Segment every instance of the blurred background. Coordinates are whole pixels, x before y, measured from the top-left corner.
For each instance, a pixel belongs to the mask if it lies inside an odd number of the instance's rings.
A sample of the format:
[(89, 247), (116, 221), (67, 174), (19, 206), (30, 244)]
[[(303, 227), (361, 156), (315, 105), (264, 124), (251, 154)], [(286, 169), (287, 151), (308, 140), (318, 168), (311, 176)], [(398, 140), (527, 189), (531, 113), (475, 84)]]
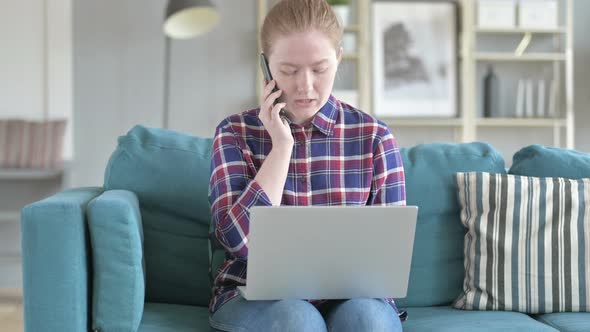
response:
[[(16, 1), (0, 0), (0, 331), (21, 330), (19, 304), (21, 283), (19, 210), (25, 205), (66, 188), (102, 185), (105, 166), (121, 135), (137, 124), (153, 127), (164, 127), (198, 136), (212, 136), (216, 125), (228, 115), (256, 107), (260, 82), (258, 34), (261, 14), (272, 4), (272, 0), (212, 0), (220, 20), (209, 31), (189, 39), (167, 39), (163, 27), (167, 0), (38, 0)], [(383, 118), (391, 127), (401, 146), (440, 141), (459, 142), (471, 138), (490, 142), (499, 149), (509, 164), (511, 155), (522, 146), (535, 143), (551, 145), (555, 142), (555, 128), (563, 147), (566, 140), (566, 123), (542, 122), (539, 128), (530, 122), (524, 123), (525, 130), (498, 122), (483, 126), (475, 137), (457, 134), (457, 128), (484, 116), (482, 92), (487, 67), (486, 63), (473, 66), (472, 87), (464, 87), (466, 65), (456, 64), (457, 110), (452, 118), (400, 118), (384, 113)], [(371, 85), (374, 79), (370, 71), (373, 57), (372, 38), (378, 37), (371, 20), (371, 6), (378, 1), (351, 2), (346, 32), (347, 53), (335, 86), (337, 96), (378, 116)], [(573, 74), (571, 85), (574, 115), (574, 149), (590, 153), (590, 38), (586, 37), (590, 29), (590, 0), (572, 0), (571, 15)], [(493, 65), (500, 83), (499, 94), (505, 98), (498, 102), (500, 110), (515, 107), (519, 79), (528, 77), (527, 72), (551, 71), (552, 67), (541, 67), (528, 63), (507, 63)], [(473, 27), (477, 45), (485, 51), (495, 50), (519, 43), (522, 34), (493, 36)], [(455, 56), (460, 57), (465, 27), (465, 1), (451, 2), (457, 6)], [(557, 29), (540, 34), (567, 34), (567, 1), (560, 1), (561, 13)], [(562, 96), (567, 94), (567, 63), (560, 71)], [(465, 100), (472, 100), (476, 107), (465, 113)], [(561, 50), (567, 52), (567, 43), (563, 41)], [(514, 74), (515, 68), (524, 74)]]

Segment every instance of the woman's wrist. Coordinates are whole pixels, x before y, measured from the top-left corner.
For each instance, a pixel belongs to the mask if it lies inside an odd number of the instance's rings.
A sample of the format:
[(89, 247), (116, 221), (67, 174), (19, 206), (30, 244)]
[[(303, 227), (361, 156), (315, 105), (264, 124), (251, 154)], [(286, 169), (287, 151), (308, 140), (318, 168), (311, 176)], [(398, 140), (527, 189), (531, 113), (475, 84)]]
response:
[(286, 143), (274, 145), (273, 146), (270, 152), (271, 153), (290, 158), (292, 153), (294, 142), (290, 142), (292, 143)]

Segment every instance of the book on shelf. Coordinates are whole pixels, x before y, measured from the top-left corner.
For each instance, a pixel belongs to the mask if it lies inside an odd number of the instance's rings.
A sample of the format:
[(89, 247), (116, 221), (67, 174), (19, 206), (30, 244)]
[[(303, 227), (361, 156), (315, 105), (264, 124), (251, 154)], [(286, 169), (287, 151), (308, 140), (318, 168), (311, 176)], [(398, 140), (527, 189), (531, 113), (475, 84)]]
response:
[(558, 115), (557, 109), (557, 105), (559, 90), (558, 82), (556, 79), (552, 79), (550, 84), (548, 97), (548, 117), (552, 118), (556, 118)]
[(524, 94), (525, 84), (523, 79), (519, 79), (518, 82), (517, 89), (516, 102), (515, 117), (520, 118), (520, 117), (524, 117)]
[(534, 111), (533, 84), (533, 80), (531, 79), (527, 79), (525, 85), (525, 116), (529, 118), (535, 117), (534, 116)]
[(540, 118), (546, 117), (545, 110), (545, 97), (546, 93), (545, 88), (545, 80), (542, 79), (538, 81), (537, 88), (538, 86), (537, 93), (537, 111), (536, 116)]
[(557, 94), (559, 93), (557, 80), (553, 79), (548, 82), (544, 79), (535, 80), (531, 79), (518, 79), (515, 108), (515, 117), (520, 118), (557, 118), (556, 109)]

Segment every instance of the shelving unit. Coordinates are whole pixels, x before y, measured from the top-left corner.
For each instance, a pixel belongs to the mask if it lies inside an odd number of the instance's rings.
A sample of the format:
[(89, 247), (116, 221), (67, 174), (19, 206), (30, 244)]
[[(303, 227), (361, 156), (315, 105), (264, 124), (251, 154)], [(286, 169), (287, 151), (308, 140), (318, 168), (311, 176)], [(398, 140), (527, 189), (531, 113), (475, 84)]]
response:
[(515, 118), (480, 118), (476, 120), (478, 126), (487, 127), (554, 127), (555, 125), (562, 126), (566, 124), (564, 119), (557, 119), (533, 118), (529, 119)]
[[(410, 118), (380, 117), (384, 122), (393, 127), (438, 128), (447, 128), (452, 129), (456, 142), (469, 142), (477, 140), (480, 136), (480, 129), (492, 129), (496, 131), (533, 128), (552, 130), (553, 145), (573, 149), (574, 145), (573, 72), (573, 0), (558, 0), (565, 12), (558, 14), (562, 18), (558, 27), (546, 29), (517, 27), (506, 29), (478, 28), (476, 20), (477, 0), (458, 0), (460, 25), (458, 58), (459, 74), (459, 115), (455, 118)], [(558, 96), (563, 102), (565, 109), (558, 109), (559, 118), (478, 118), (478, 92), (477, 65), (483, 63), (505, 64), (510, 63), (540, 65), (552, 65), (553, 77), (557, 80), (557, 84), (564, 93)], [(356, 52), (343, 55), (343, 61), (354, 61), (356, 65), (356, 84), (359, 108), (368, 113), (372, 113), (371, 37), (371, 6), (374, 1), (368, 0), (352, 0), (351, 11), (356, 11), (356, 22), (344, 28), (345, 33), (356, 33)], [(513, 51), (479, 51), (476, 46), (479, 38), (494, 36), (524, 36), (528, 34), (535, 36), (539, 35), (553, 37), (554, 46), (563, 38), (562, 50), (545, 52), (527, 52), (520, 54)], [(258, 27), (260, 27), (269, 6), (275, 0), (258, 0)], [(258, 70), (258, 80), (262, 81), (260, 70)], [(559, 81), (563, 70), (564, 82)], [(260, 84), (257, 91), (259, 96), (262, 85)], [(565, 144), (562, 138), (565, 132)]]
[(551, 34), (566, 33), (567, 30), (566, 27), (560, 27), (553, 29), (540, 29), (520, 28), (516, 27), (511, 29), (499, 28), (494, 29), (488, 28), (483, 28), (475, 27), (475, 33), (482, 34), (521, 34), (525, 33), (546, 34)]
[[(462, 23), (463, 29), (461, 36), (463, 47), (461, 51), (461, 82), (462, 100), (461, 117), (463, 121), (463, 129), (462, 142), (475, 141), (478, 137), (478, 129), (485, 128), (493, 128), (499, 130), (513, 130), (517, 127), (522, 129), (531, 128), (546, 128), (552, 130), (554, 145), (574, 149), (573, 72), (573, 0), (559, 0), (560, 6), (565, 12), (557, 14), (562, 18), (562, 22), (557, 28), (547, 29), (533, 29), (516, 27), (509, 29), (498, 29), (478, 28), (475, 20), (477, 0), (462, 0), (460, 3), (462, 7)], [(476, 71), (479, 63), (515, 63), (548, 64), (552, 65), (553, 78), (557, 80), (559, 88), (563, 87), (564, 94), (558, 96), (564, 100), (565, 110), (558, 110), (559, 118), (478, 118), (476, 114), (477, 106), (477, 84)], [(562, 38), (565, 42), (561, 50), (549, 52), (534, 52), (520, 54), (516, 52), (481, 52), (476, 49), (476, 43), (481, 36), (503, 36), (501, 35), (522, 36), (546, 35), (553, 38), (553, 47), (557, 49)], [(565, 82), (560, 82), (562, 67), (565, 67)], [(562, 131), (565, 131), (565, 145), (562, 141)]]
[[(437, 127), (460, 127), (462, 124), (461, 119), (457, 118), (409, 118), (405, 117), (403, 118), (393, 119), (395, 126), (400, 127), (416, 126)], [(387, 117), (385, 120), (389, 120)]]
[(35, 180), (48, 179), (55, 178), (63, 174), (63, 169), (20, 169), (12, 168), (4, 169), (0, 168), (0, 180)]
[(529, 53), (522, 55), (516, 55), (512, 53), (492, 52), (476, 52), (474, 55), (474, 59), (478, 61), (566, 61), (566, 55), (561, 53)]
[[(469, 142), (478, 140), (481, 129), (492, 129), (496, 131), (535, 128), (551, 130), (553, 145), (574, 149), (573, 74), (573, 5), (572, 0), (560, 0), (565, 8), (564, 19), (561, 25), (556, 28), (546, 29), (534, 29), (517, 27), (508, 29), (500, 29), (478, 28), (476, 20), (476, 10), (477, 0), (459, 0), (460, 16), (462, 30), (459, 35), (460, 44), (459, 59), (460, 72), (459, 77), (460, 105), (459, 116), (455, 118), (395, 118), (389, 117), (381, 119), (393, 127), (438, 128), (448, 128), (454, 131), (455, 140), (459, 142)], [(477, 113), (478, 94), (477, 73), (477, 65), (481, 63), (511, 63), (524, 64), (553, 65), (553, 76), (559, 78), (561, 71), (561, 67), (565, 67), (564, 95), (559, 97), (564, 98), (565, 109), (559, 112), (560, 118), (478, 118)], [(516, 37), (528, 34), (549, 36), (556, 40), (561, 36), (566, 40), (562, 52), (535, 52), (519, 54), (514, 52), (478, 51), (476, 47), (477, 42), (481, 37), (498, 36), (512, 36)], [(368, 22), (370, 18), (367, 9), (364, 13)], [(566, 135), (565, 145), (561, 137), (564, 131)], [(361, 1), (370, 6), (371, 1)], [(370, 28), (365, 25), (364, 30), (368, 32)], [(365, 110), (372, 110), (369, 106)]]
[(356, 32), (360, 31), (360, 28), (358, 24), (353, 24), (355, 25), (351, 25), (344, 27), (344, 32)]

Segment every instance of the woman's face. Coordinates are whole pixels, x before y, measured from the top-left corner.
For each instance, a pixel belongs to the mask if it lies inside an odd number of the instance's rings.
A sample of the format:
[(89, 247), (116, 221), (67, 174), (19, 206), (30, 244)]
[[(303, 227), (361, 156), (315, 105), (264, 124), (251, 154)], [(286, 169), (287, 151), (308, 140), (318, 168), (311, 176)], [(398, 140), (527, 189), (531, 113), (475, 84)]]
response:
[(292, 121), (301, 124), (311, 119), (327, 101), (332, 91), (336, 70), (341, 58), (342, 50), (336, 50), (331, 39), (321, 32), (315, 30), (278, 36), (274, 42), (269, 58), (269, 64), (273, 77), (282, 93), (280, 100), (286, 103), (286, 108)]

